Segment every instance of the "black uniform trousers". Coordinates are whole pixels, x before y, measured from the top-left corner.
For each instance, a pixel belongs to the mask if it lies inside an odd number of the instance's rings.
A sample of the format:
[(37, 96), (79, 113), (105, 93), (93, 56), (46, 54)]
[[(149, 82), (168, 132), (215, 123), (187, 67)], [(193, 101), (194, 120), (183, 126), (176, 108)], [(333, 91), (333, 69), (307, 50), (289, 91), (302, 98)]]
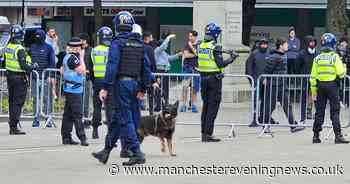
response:
[(313, 127), (313, 131), (318, 133), (322, 130), (322, 126), (324, 122), (325, 112), (327, 101), (328, 99), (330, 103), (330, 119), (331, 117), (334, 132), (336, 135), (340, 134), (341, 130), (340, 120), (339, 118), (340, 108), (339, 91), (339, 87), (336, 82), (332, 81), (334, 82), (318, 82), (317, 87), (317, 93), (316, 108), (315, 119)]
[(71, 139), (71, 134), (73, 127), (73, 123), (75, 128), (77, 137), (81, 140), (86, 140), (86, 137), (84, 127), (82, 121), (82, 115), (83, 117), (82, 110), (83, 110), (82, 103), (82, 94), (65, 93), (65, 104), (62, 122), (61, 133), (63, 139)]
[(283, 108), (285, 114), (288, 119), (289, 124), (297, 124), (295, 121), (293, 114), (291, 102), (290, 102), (288, 90), (282, 85), (270, 85), (270, 83), (267, 83), (267, 84), (264, 97), (264, 109), (261, 110), (265, 113), (261, 115), (263, 119), (265, 124), (267, 124), (271, 123), (271, 115), (275, 109), (278, 100), (281, 104)]
[(213, 133), (214, 128), (214, 124), (220, 105), (221, 101), (222, 89), (222, 78), (218, 77), (215, 75), (211, 75), (207, 76), (201, 76), (201, 95), (203, 103), (201, 118), (201, 131), (202, 135), (207, 135), (211, 136)]
[[(101, 91), (103, 83), (103, 78), (95, 78), (95, 80), (93, 82), (93, 114), (92, 125), (93, 127), (97, 127), (101, 125), (102, 115), (101, 110), (102, 112), (102, 103), (99, 97), (99, 92)], [(111, 96), (112, 98), (112, 92), (109, 92), (107, 96), (107, 98), (105, 102), (105, 113), (107, 121), (108, 122), (112, 121), (111, 120), (112, 113), (113, 107), (112, 109), (111, 105), (113, 102)]]
[(7, 76), (8, 94), (9, 114), (9, 124), (10, 128), (16, 128), (19, 122), (22, 110), (22, 108), (25, 102), (28, 85), (27, 77), (25, 73), (13, 72), (8, 71)]

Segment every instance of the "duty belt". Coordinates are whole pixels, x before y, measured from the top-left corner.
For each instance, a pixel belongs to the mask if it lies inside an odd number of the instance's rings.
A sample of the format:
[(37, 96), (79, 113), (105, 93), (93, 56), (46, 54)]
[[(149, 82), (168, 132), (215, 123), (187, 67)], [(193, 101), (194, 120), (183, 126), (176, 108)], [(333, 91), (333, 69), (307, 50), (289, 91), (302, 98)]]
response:
[(128, 80), (137, 80), (137, 78), (136, 77), (124, 76), (120, 76), (119, 75), (118, 80), (125, 80), (123, 81)]

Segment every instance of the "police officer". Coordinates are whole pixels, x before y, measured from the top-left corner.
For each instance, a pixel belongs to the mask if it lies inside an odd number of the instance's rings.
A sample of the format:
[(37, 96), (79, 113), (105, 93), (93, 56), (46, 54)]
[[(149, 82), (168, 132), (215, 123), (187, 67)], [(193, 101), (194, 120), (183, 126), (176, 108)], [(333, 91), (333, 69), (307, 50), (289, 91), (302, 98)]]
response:
[(313, 143), (322, 143), (319, 137), (319, 133), (322, 129), (322, 126), (324, 122), (325, 110), (328, 99), (330, 104), (330, 115), (332, 122), (333, 128), (335, 135), (335, 144), (348, 144), (350, 141), (345, 140), (341, 132), (341, 127), (339, 118), (340, 110), (339, 87), (337, 81), (345, 76), (346, 71), (341, 59), (339, 55), (335, 52), (336, 38), (333, 34), (329, 33), (325, 33), (321, 38), (322, 47), (319, 54), (314, 60), (312, 68), (310, 81), (311, 85), (311, 90), (313, 98), (316, 102), (316, 108), (315, 119), (313, 127), (314, 136), (313, 137)]
[[(151, 74), (148, 59), (144, 51), (144, 46), (137, 33), (131, 33), (133, 24), (135, 23), (131, 14), (126, 11), (122, 11), (117, 14), (113, 20), (115, 25), (116, 32), (119, 33), (112, 42), (109, 52), (104, 84), (100, 93), (101, 100), (104, 100), (111, 91), (111, 88), (114, 88), (114, 101), (115, 109), (112, 122), (109, 125), (104, 148), (101, 152), (93, 153), (94, 157), (104, 164), (108, 161), (109, 155), (120, 135), (121, 139), (124, 139), (133, 155), (128, 162), (123, 162), (123, 165), (129, 165), (142, 164), (146, 162), (144, 155), (141, 151), (139, 141), (136, 132), (140, 117), (139, 99), (142, 99), (147, 88), (154, 79)], [(158, 87), (155, 83), (153, 87)]]
[(203, 102), (203, 107), (201, 117), (201, 126), (202, 142), (217, 142), (221, 140), (213, 137), (214, 124), (219, 108), (221, 100), (222, 86), (222, 80), (224, 76), (223, 72), (225, 67), (233, 62), (238, 56), (232, 51), (229, 58), (225, 60), (223, 59), (222, 50), (222, 46), (217, 44), (217, 37), (221, 34), (222, 30), (217, 24), (213, 23), (209, 23), (205, 28), (205, 34), (204, 41), (201, 42), (197, 51), (198, 53), (198, 69), (200, 73), (201, 77), (201, 94)]
[[(106, 65), (108, 58), (108, 52), (111, 41), (113, 37), (113, 31), (108, 27), (104, 26), (98, 30), (97, 35), (99, 43), (96, 47), (92, 49), (91, 56), (91, 63), (88, 65), (92, 68), (89, 69), (92, 81), (93, 81), (93, 100), (94, 106), (92, 124), (93, 128), (92, 139), (99, 139), (98, 128), (101, 124), (101, 115), (102, 103), (99, 98), (99, 93), (102, 87), (102, 83), (105, 75)], [(108, 117), (108, 115), (105, 116)]]
[(30, 72), (38, 66), (31, 66), (31, 59), (26, 53), (25, 49), (22, 44), (24, 37), (24, 31), (21, 26), (17, 25), (13, 25), (10, 31), (11, 39), (8, 45), (6, 46), (4, 56), (5, 54), (5, 62), (7, 73), (8, 96), (9, 112), (9, 119), (10, 135), (23, 135), (26, 133), (20, 130), (19, 130), (17, 126), (19, 122), (22, 110), (26, 97), (27, 90), (28, 84), (27, 72)]
[[(287, 88), (287, 82), (282, 77), (278, 78), (270, 78), (264, 79), (263, 83), (265, 90), (264, 101), (263, 118), (263, 122), (266, 124), (270, 123), (270, 118), (276, 106), (277, 101), (279, 101), (283, 107), (284, 112), (288, 119), (292, 133), (294, 133), (305, 129), (305, 127), (298, 127), (293, 115), (292, 108), (293, 110), (291, 103), (289, 103), (289, 94)], [(288, 51), (288, 41), (283, 38), (279, 38), (276, 42), (276, 50), (272, 52), (266, 65), (265, 70), (265, 74), (283, 75), (287, 74), (287, 57), (285, 53)]]
[(63, 60), (63, 66), (61, 67), (61, 71), (63, 75), (64, 83), (65, 102), (64, 111), (62, 122), (61, 134), (62, 136), (63, 144), (68, 145), (74, 145), (79, 144), (73, 140), (71, 136), (72, 129), (74, 124), (77, 136), (80, 140), (82, 146), (88, 146), (85, 133), (84, 127), (82, 121), (82, 108), (82, 96), (84, 88), (85, 76), (84, 77), (86, 70), (84, 62), (81, 59), (81, 49), (82, 43), (79, 37), (73, 37), (68, 43), (67, 49), (67, 53)]

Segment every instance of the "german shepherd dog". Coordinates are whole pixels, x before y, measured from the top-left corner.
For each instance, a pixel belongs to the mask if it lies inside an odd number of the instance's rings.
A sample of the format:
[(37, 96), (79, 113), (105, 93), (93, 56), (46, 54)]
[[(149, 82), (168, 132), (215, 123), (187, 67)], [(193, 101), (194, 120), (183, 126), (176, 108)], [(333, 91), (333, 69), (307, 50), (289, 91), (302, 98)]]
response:
[(142, 143), (145, 137), (151, 135), (159, 138), (161, 143), (161, 152), (165, 153), (166, 149), (165, 140), (167, 143), (170, 156), (176, 156), (173, 145), (172, 140), (173, 135), (175, 130), (176, 119), (178, 111), (179, 103), (177, 100), (175, 104), (167, 104), (160, 114), (141, 117), (140, 125), (138, 129), (139, 140), (141, 144)]

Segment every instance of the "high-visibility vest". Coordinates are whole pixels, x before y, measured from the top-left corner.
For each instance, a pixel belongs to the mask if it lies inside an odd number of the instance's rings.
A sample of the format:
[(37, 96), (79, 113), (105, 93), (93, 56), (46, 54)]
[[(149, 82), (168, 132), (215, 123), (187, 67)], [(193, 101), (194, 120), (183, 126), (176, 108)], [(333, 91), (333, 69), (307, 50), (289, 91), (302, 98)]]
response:
[[(22, 46), (23, 45), (10, 43), (6, 46), (4, 55), (5, 53), (6, 64), (6, 68), (8, 71), (17, 72), (26, 72), (20, 67), (17, 55), (18, 51), (22, 49), (24, 50), (26, 49)], [(26, 60), (27, 64), (31, 64), (31, 59), (29, 55), (27, 53), (26, 56)]]
[(342, 78), (346, 75), (346, 70), (339, 55), (335, 52), (333, 51), (329, 51), (331, 52), (323, 52), (314, 59), (311, 74), (310, 82), (312, 91), (316, 93), (317, 87), (317, 82), (320, 81), (333, 81), (337, 79), (337, 77)]
[(201, 43), (197, 52), (198, 52), (198, 69), (199, 71), (204, 73), (208, 72), (223, 72), (224, 68), (219, 68), (217, 65), (213, 54), (215, 46), (214, 41), (209, 41), (211, 42), (203, 42)]
[(109, 47), (108, 47), (104, 45), (100, 45), (94, 48), (93, 49), (91, 53), (91, 58), (93, 63), (93, 67), (94, 77), (98, 78), (102, 78), (105, 76), (106, 66), (108, 58), (108, 53)]

